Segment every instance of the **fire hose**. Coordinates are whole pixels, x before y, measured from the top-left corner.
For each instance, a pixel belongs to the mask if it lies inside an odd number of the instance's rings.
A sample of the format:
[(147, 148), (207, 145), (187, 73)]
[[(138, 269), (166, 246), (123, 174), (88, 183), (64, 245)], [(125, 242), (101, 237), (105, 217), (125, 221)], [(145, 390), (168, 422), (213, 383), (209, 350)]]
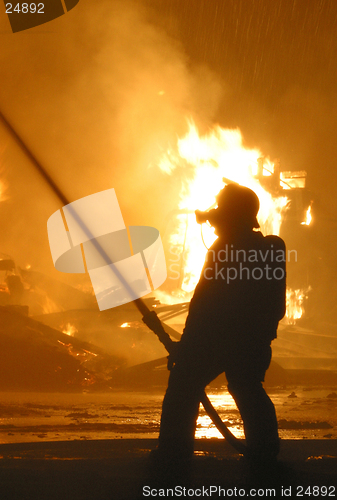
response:
[[(242, 440), (235, 437), (222, 420), (213, 406), (205, 392), (201, 396), (201, 402), (206, 412), (213, 422), (216, 427), (226, 440), (231, 445), (240, 453), (244, 454), (246, 451), (246, 447)], [(150, 311), (148, 308), (148, 312), (143, 317), (144, 323), (153, 331), (169, 353), (175, 343), (165, 330), (155, 311)], [(148, 307), (144, 304), (146, 308)]]
[[(0, 117), (2, 121), (22, 150), (50, 187), (59, 199), (65, 205), (71, 204), (65, 195), (46, 170), (37, 159), (2, 113), (0, 111)], [(164, 328), (155, 311), (151, 311), (142, 299), (138, 298), (132, 302), (142, 315), (144, 323), (155, 333), (160, 341), (165, 347), (170, 354), (174, 343)], [(226, 440), (231, 445), (240, 453), (244, 454), (246, 451), (246, 447), (242, 440), (235, 437), (227, 427), (220, 417), (204, 391), (201, 401), (206, 412), (213, 422), (216, 427)], [(117, 278), (130, 293), (134, 296), (133, 290), (117, 268), (112, 264), (111, 266)], [(72, 215), (76, 220), (88, 237), (92, 236), (89, 230), (73, 209)], [(101, 245), (93, 238), (93, 243), (97, 250), (107, 263), (110, 260)]]

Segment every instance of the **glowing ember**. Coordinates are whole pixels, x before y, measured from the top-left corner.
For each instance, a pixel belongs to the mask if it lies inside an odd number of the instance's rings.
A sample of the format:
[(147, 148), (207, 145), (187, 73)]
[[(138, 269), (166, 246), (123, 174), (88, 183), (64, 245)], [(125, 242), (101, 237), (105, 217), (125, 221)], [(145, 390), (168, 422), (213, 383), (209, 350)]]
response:
[[(208, 248), (216, 238), (212, 229), (205, 224), (202, 229), (203, 234), (201, 239), (200, 226), (196, 222), (194, 213), (196, 209), (205, 210), (215, 204), (215, 197), (224, 185), (223, 178), (236, 182), (255, 191), (260, 200), (260, 209), (258, 218), (262, 231), (267, 234), (279, 234), (282, 214), (287, 206), (288, 200), (286, 196), (273, 196), (262, 186), (264, 178), (270, 177), (274, 172), (274, 164), (267, 159), (263, 159), (261, 164), (262, 154), (258, 149), (250, 149), (243, 146), (243, 139), (239, 129), (231, 130), (217, 126), (206, 135), (200, 138), (196, 127), (193, 123), (189, 123), (189, 130), (185, 137), (178, 140), (177, 151), (169, 150), (159, 163), (160, 169), (170, 175), (174, 170), (184, 168), (184, 178), (182, 190), (180, 194), (181, 200), (179, 206), (181, 213), (178, 217), (178, 227), (175, 233), (171, 235), (170, 242), (174, 250), (170, 253), (175, 253), (181, 260), (180, 279), (180, 288), (185, 292), (192, 292), (196, 286), (206, 254), (203, 238)], [(279, 181), (274, 190), (281, 191)]]
[(63, 329), (62, 332), (67, 335), (70, 336), (74, 336), (78, 331), (75, 326), (70, 323), (67, 323)]
[(85, 349), (83, 349), (84, 352), (95, 357), (99, 356), (98, 355), (92, 352)]
[(128, 323), (124, 323), (119, 327), (124, 328), (129, 328), (131, 325)]
[(306, 212), (306, 216), (305, 221), (304, 221), (300, 224), (305, 225), (310, 225), (310, 224), (312, 220), (312, 212), (311, 214), (312, 203), (311, 203), (308, 208)]

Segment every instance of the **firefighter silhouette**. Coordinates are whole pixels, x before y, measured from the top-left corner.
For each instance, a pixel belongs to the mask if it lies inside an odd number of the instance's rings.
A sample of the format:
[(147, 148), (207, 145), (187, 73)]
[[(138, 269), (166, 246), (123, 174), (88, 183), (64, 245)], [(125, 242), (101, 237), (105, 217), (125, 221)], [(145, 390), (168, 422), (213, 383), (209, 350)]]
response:
[(278, 429), (274, 405), (266, 393), (262, 384), (271, 360), (271, 342), (276, 336), (278, 323), (285, 313), (285, 298), (286, 266), (285, 245), (282, 239), (276, 236), (263, 236), (256, 218), (259, 208), (259, 199), (253, 191), (237, 184), (228, 184), (217, 196), (218, 208), (205, 212), (196, 212), (198, 222), (209, 221), (214, 228), (218, 238), (208, 252), (201, 275), (193, 296), (181, 341), (177, 343), (169, 357), (170, 373), (168, 387), (163, 401), (159, 441), (157, 453), (177, 460), (188, 459), (193, 453), (195, 431), (201, 394), (207, 385), (220, 374), (225, 372), (229, 390), (242, 416), (248, 454), (253, 460), (270, 460), (275, 458), (279, 451)]

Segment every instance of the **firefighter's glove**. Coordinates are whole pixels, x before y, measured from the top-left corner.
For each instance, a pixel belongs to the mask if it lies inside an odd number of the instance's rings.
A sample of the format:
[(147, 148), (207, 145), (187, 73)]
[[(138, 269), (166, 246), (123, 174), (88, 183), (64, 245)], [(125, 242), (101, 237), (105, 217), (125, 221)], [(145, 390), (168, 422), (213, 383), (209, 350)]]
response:
[(157, 315), (155, 311), (149, 311), (143, 316), (142, 320), (150, 329), (151, 330), (156, 333), (163, 331), (163, 327), (160, 320)]
[(168, 357), (167, 366), (168, 370), (171, 370), (176, 362), (178, 357), (181, 345), (180, 342), (176, 342), (172, 341), (172, 344), (170, 349), (170, 353)]

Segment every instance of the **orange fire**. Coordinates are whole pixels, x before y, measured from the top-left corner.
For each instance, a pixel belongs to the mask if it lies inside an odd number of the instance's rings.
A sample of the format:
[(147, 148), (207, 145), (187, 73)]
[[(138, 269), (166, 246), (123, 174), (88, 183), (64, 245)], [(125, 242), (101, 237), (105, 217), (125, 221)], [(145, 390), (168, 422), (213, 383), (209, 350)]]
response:
[(285, 318), (288, 324), (295, 324), (297, 320), (301, 318), (304, 314), (304, 310), (303, 303), (306, 298), (308, 298), (307, 293), (311, 290), (311, 286), (306, 289), (299, 289), (293, 290), (287, 287), (286, 295), (286, 299), (287, 307), (286, 314)]
[[(188, 133), (178, 141), (176, 150), (169, 150), (159, 163), (160, 169), (170, 175), (177, 169), (185, 168), (184, 182), (180, 196), (181, 200), (179, 206), (182, 214), (178, 216), (178, 229), (170, 236), (170, 244), (175, 247), (174, 253), (179, 253), (183, 262), (183, 270), (180, 285), (182, 291), (188, 294), (194, 290), (200, 275), (206, 252), (203, 240), (208, 248), (216, 238), (213, 229), (206, 225), (202, 227), (202, 238), (200, 232), (200, 226), (196, 222), (194, 213), (196, 209), (205, 210), (215, 204), (215, 197), (224, 185), (223, 178), (236, 182), (255, 191), (260, 200), (260, 209), (258, 218), (262, 231), (266, 233), (279, 234), (282, 215), (286, 209), (288, 201), (286, 196), (273, 196), (262, 185), (258, 178), (259, 160), (263, 155), (258, 149), (251, 149), (244, 146), (242, 134), (239, 129), (224, 129), (219, 126), (214, 127), (207, 135), (200, 136), (195, 125), (190, 121)], [(272, 175), (274, 171), (274, 163), (264, 158), (262, 176), (267, 177)]]
[(63, 327), (62, 331), (63, 333), (69, 336), (74, 336), (78, 331), (76, 327), (70, 323), (68, 323)]
[(312, 220), (312, 211), (311, 213), (312, 207), (312, 203), (311, 203), (308, 208), (306, 212), (306, 213), (305, 221), (304, 221), (300, 224), (309, 226)]
[[(306, 172), (285, 173), (274, 186), (274, 196), (264, 187), (264, 179), (273, 175), (277, 166), (269, 160), (257, 149), (251, 149), (243, 145), (243, 138), (239, 129), (226, 129), (216, 126), (205, 135), (200, 136), (195, 125), (189, 121), (189, 129), (186, 135), (178, 140), (176, 149), (171, 149), (162, 157), (159, 166), (163, 172), (172, 175), (175, 171), (179, 172), (184, 180), (180, 196), (179, 208), (181, 212), (177, 217), (177, 225), (175, 231), (170, 235), (171, 253), (173, 253), (173, 261), (178, 263), (175, 268), (180, 276), (178, 288), (170, 296), (161, 291), (156, 292), (157, 298), (169, 304), (188, 300), (197, 284), (206, 254), (206, 247), (210, 247), (216, 238), (213, 228), (204, 223), (202, 227), (196, 223), (194, 210), (206, 210), (215, 205), (215, 197), (224, 185), (224, 178), (248, 187), (255, 191), (261, 201), (258, 219), (263, 234), (279, 234), (282, 217), (288, 206), (288, 198), (283, 192), (294, 187), (304, 187)], [(303, 303), (307, 291), (287, 289), (287, 309), (286, 320), (292, 324), (304, 314)], [(311, 203), (307, 212), (305, 224), (311, 224)]]

